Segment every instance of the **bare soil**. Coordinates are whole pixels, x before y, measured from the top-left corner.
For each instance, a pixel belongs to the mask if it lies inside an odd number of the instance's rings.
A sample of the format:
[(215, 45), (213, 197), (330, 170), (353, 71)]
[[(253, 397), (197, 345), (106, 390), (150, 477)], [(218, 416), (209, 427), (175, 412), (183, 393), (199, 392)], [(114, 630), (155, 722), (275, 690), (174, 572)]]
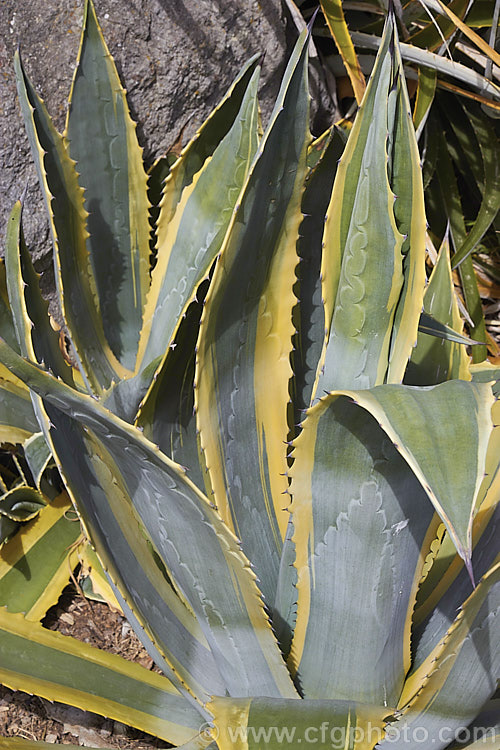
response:
[[(43, 740), (47, 742), (98, 748), (120, 748), (130, 750), (155, 750), (172, 747), (168, 743), (120, 723), (94, 714), (0, 686), (0, 736), (23, 737), (30, 740)], [(110, 608), (107, 604), (87, 600), (77, 593), (74, 587), (67, 586), (58, 604), (50, 610), (43, 622), (44, 626), (140, 664), (146, 668), (158, 671), (123, 616)]]

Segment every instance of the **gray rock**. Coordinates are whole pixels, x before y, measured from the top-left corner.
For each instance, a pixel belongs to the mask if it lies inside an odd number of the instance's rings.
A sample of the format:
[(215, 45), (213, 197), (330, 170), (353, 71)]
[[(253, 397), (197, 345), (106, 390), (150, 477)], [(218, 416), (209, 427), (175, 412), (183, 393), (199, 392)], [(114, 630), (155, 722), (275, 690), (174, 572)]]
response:
[[(147, 164), (168, 150), (181, 137), (185, 143), (218, 102), (244, 62), (256, 52), (264, 52), (264, 59), (260, 97), (264, 121), (271, 110), (286, 60), (287, 46), (286, 25), (280, 0), (94, 0), (105, 37), (126, 88), (132, 115), (138, 123), (138, 134)], [(18, 106), (12, 61), (16, 45), (20, 43), (26, 68), (60, 130), (64, 128), (67, 100), (77, 53), (84, 0), (32, 0), (23, 4), (17, 0), (1, 0), (0, 13), (0, 230), (3, 241), (7, 217), (13, 204), (27, 186), (24, 220), (26, 239), (43, 277), (42, 288), (49, 291), (53, 284), (48, 226)], [(295, 28), (289, 25), (288, 44), (296, 34)]]

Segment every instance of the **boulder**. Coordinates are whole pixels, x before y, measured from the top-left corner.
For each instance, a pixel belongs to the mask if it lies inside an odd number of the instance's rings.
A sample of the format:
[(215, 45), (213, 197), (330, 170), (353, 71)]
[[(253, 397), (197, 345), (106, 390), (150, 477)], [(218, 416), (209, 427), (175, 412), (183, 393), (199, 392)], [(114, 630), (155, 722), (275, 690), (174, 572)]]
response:
[[(96, 10), (107, 42), (127, 91), (132, 116), (138, 123), (138, 134), (147, 166), (175, 145), (186, 142), (218, 102), (245, 61), (257, 51), (264, 54), (260, 97), (264, 122), (270, 113), (286, 60), (287, 49), (298, 33), (290, 20), (287, 34), (285, 15), (280, 0), (95, 0)], [(32, 0), (24, 4), (14, 0), (4, 0), (0, 5), (0, 231), (4, 237), (7, 217), (14, 202), (27, 187), (24, 220), (26, 239), (42, 274), (42, 287), (48, 293), (53, 285), (48, 227), (26, 136), (18, 107), (12, 61), (16, 46), (20, 44), (25, 66), (60, 131), (64, 128), (67, 100), (77, 54), (84, 0)]]
[[(138, 135), (147, 165), (173, 147), (186, 142), (216, 105), (245, 61), (258, 51), (263, 54), (260, 98), (264, 123), (270, 114), (290, 47), (297, 35), (297, 29), (280, 0), (95, 0), (96, 10), (107, 42), (127, 92), (132, 116), (138, 123)], [(24, 4), (15, 0), (1, 0), (0, 14), (0, 234), (4, 237), (7, 218), (13, 204), (27, 187), (24, 217), (25, 236), (42, 277), (42, 289), (49, 298), (54, 285), (48, 224), (18, 105), (12, 61), (16, 47), (20, 45), (25, 66), (60, 131), (64, 129), (67, 102), (78, 49), (84, 0), (32, 0)], [(316, 130), (330, 123), (331, 106), (316, 68), (312, 73), (312, 91), (326, 102)], [(3, 256), (3, 240), (0, 251)]]

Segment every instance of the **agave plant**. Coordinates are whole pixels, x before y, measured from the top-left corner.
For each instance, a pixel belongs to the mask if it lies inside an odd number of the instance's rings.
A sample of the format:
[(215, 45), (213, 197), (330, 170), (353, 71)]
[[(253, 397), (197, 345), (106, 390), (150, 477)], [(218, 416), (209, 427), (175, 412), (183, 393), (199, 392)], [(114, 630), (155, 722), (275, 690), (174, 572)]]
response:
[[(326, 141), (312, 141), (308, 127), (307, 30), (302, 33), (290, 59), (270, 122), (261, 137), (257, 98), (258, 59), (249, 61), (219, 106), (170, 168), (164, 159), (151, 170), (149, 195), (161, 194), (151, 255), (148, 182), (124, 93), (89, 0), (64, 136), (57, 132), (17, 56), (19, 96), (51, 223), (58, 292), (76, 366), (70, 369), (49, 320), (22, 234), (20, 202), (11, 214), (6, 251), (7, 282), (19, 353), (2, 339), (0, 361), (31, 393), (34, 413), (121, 608), (163, 675), (44, 629), (7, 609), (0, 611), (0, 679), (4, 684), (110, 716), (184, 747), (259, 748), (313, 743), (317, 747), (421, 747), (446, 748), (467, 736), (469, 748), (486, 737), (499, 746), (498, 703), (493, 702), (500, 667), (499, 632), (500, 618), (498, 368), (468, 364), (445, 243), (425, 290), (425, 221), (421, 172), (393, 15), (388, 15), (380, 51), (347, 145), (334, 129)], [(441, 339), (418, 331), (423, 307), (427, 326), (440, 327)]]
[[(69, 497), (63, 486), (44, 437), (40, 430), (27, 387), (4, 367), (0, 367), (0, 606), (7, 606), (11, 612), (24, 612), (27, 619), (40, 621), (52, 605), (56, 604), (64, 588), (68, 583), (68, 573), (81, 561), (81, 586), (89, 597), (105, 598), (114, 605), (114, 597), (103, 579), (104, 574), (88, 543), (83, 536)], [(18, 349), (12, 312), (8, 298), (4, 260), (0, 264), (0, 331), (5, 340)]]
[[(447, 4), (425, 0), (411, 0), (402, 7), (396, 2), (397, 22), (404, 36), (401, 52), (414, 96), (413, 119), (420, 145), (429, 231), (437, 242), (441, 241), (449, 221), (453, 246), (452, 267), (458, 271), (471, 336), (488, 344), (493, 353), (498, 347), (488, 336), (475, 271), (490, 279), (490, 288), (499, 280), (497, 265), (499, 251), (497, 217), (500, 207), (500, 153), (498, 147), (498, 112), (500, 108), (500, 92), (498, 72), (500, 57), (495, 48), (499, 8), (498, 4), (453, 0)], [(326, 69), (336, 77), (338, 98), (360, 103), (366, 86), (365, 75), (370, 72), (374, 59), (374, 52), (380, 44), (383, 25), (383, 4), (375, 2), (356, 3), (339, 0), (319, 0), (324, 16), (316, 21), (313, 31), (323, 55), (321, 59)], [(306, 0), (285, 0), (300, 25), (300, 12), (308, 19), (313, 12), (316, 3)], [(476, 347), (472, 353), (475, 363), (486, 359), (486, 347)]]
[[(57, 600), (68, 581), (68, 571), (78, 563), (79, 547), (88, 553), (89, 547), (84, 541), (68, 495), (62, 488), (61, 482), (33, 410), (29, 389), (5, 368), (0, 367), (0, 606), (7, 606), (11, 612), (24, 612), (27, 619), (39, 621)], [(0, 261), (0, 330), (3, 338), (18, 348), (7, 292), (4, 262)], [(92, 581), (89, 577), (88, 588)]]

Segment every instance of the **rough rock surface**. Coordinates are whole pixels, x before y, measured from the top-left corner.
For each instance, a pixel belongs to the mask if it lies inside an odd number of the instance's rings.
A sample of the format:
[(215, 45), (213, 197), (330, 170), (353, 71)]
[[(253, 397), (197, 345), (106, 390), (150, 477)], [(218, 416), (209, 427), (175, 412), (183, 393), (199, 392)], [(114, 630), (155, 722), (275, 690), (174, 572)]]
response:
[[(264, 119), (271, 109), (286, 59), (286, 25), (280, 0), (94, 0), (105, 37), (128, 93), (132, 116), (139, 122), (138, 133), (147, 163), (168, 150), (182, 136), (184, 143), (217, 103), (244, 62), (255, 52), (264, 52), (261, 98)], [(50, 244), (48, 227), (23, 125), (18, 108), (12, 60), (16, 46), (20, 42), (26, 69), (42, 95), (59, 129), (64, 128), (67, 101), (76, 57), (82, 16), (83, 0), (31, 0), (23, 4), (16, 0), (1, 0), (0, 9), (0, 231), (3, 240), (9, 210), (26, 187), (25, 234), (36, 259), (38, 270), (43, 271), (45, 290), (51, 286), (51, 263), (48, 254)]]

